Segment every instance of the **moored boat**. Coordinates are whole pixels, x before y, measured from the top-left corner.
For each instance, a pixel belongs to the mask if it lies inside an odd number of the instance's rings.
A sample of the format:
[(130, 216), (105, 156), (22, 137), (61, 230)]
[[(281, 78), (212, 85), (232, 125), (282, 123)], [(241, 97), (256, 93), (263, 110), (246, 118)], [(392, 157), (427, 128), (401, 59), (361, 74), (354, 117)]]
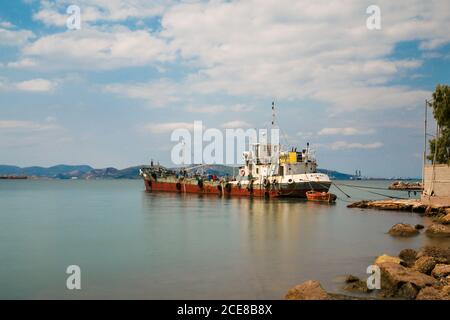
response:
[(317, 172), (317, 162), (308, 142), (305, 149), (298, 151), (296, 147), (287, 151), (281, 150), (281, 144), (261, 142), (251, 144), (250, 150), (243, 153), (244, 166), (239, 167), (238, 175), (231, 177), (218, 177), (211, 175), (206, 175), (201, 172), (201, 168), (208, 165), (199, 165), (188, 168), (170, 169), (157, 165), (141, 168), (139, 173), (144, 179), (146, 190), (150, 192), (159, 191), (182, 193), (213, 194), (227, 196), (240, 196), (274, 198), (282, 197), (301, 198), (307, 198), (307, 192), (312, 190), (327, 193), (331, 185), (330, 178), (325, 174)]
[(306, 196), (307, 200), (312, 201), (324, 202), (331, 203), (335, 202), (337, 197), (333, 194), (328, 192), (322, 192), (311, 190), (306, 192)]

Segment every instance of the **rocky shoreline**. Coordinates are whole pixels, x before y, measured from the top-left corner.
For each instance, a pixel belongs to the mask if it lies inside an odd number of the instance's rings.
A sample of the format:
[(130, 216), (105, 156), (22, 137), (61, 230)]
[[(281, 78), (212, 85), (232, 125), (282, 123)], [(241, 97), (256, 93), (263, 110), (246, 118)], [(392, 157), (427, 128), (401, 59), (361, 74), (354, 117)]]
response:
[(344, 290), (351, 292), (359, 292), (362, 296), (343, 295), (326, 292), (319, 282), (314, 280), (309, 280), (290, 289), (284, 297), (288, 300), (345, 300), (390, 299), (423, 300), (450, 300), (450, 248), (443, 248), (432, 246), (426, 246), (416, 251), (413, 249), (405, 249), (400, 252), (398, 256), (394, 256), (382, 255), (376, 258), (373, 264), (379, 268), (381, 275), (381, 289), (369, 290), (366, 281), (354, 276), (348, 276), (345, 281), (346, 284)]
[(421, 182), (411, 182), (397, 181), (393, 181), (388, 188), (391, 190), (397, 190), (414, 191), (418, 191), (423, 190), (423, 186)]
[[(289, 300), (347, 300), (390, 299), (425, 300), (450, 300), (450, 247), (444, 248), (433, 246), (426, 246), (418, 250), (410, 249), (404, 249), (396, 256), (381, 255), (376, 258), (373, 265), (379, 268), (381, 281), (380, 289), (370, 290), (365, 279), (361, 279), (351, 275), (347, 276), (345, 281), (344, 290), (351, 294), (347, 295), (326, 292), (318, 281), (310, 280), (300, 284), (290, 289), (284, 297)], [(418, 199), (390, 199), (388, 200), (364, 200), (348, 204), (347, 208), (371, 209), (393, 211), (403, 211), (414, 212), (431, 218), (432, 222), (426, 227), (419, 224), (415, 226), (403, 223), (397, 223), (386, 232), (393, 237), (413, 237), (419, 235), (424, 228), (424, 234), (429, 237), (441, 237), (450, 238), (450, 206), (432, 206), (424, 204)], [(357, 292), (358, 296), (350, 295)]]
[(450, 206), (433, 206), (422, 203), (420, 199), (389, 199), (387, 200), (363, 200), (351, 203), (346, 206), (349, 208), (372, 209), (380, 210), (395, 211), (406, 211), (418, 213), (422, 213), (428, 216), (437, 216), (446, 215), (450, 213)]
[[(406, 249), (399, 252), (398, 256), (381, 255), (376, 258), (373, 264), (379, 268), (381, 276), (381, 289), (369, 290), (366, 280), (350, 275), (346, 277), (344, 290), (350, 293), (349, 295), (336, 294), (325, 291), (319, 282), (314, 280), (307, 281), (290, 289), (284, 297), (289, 300), (345, 300), (390, 299), (429, 300), (450, 300), (450, 247), (444, 248), (433, 246), (426, 246), (418, 250)], [(363, 201), (350, 205), (351, 208), (374, 208), (384, 210), (405, 210), (422, 213), (432, 218), (432, 223), (426, 227), (419, 224), (414, 226), (404, 223), (398, 223), (392, 226), (387, 232), (392, 237), (413, 237), (419, 235), (422, 229), (427, 237), (441, 237), (450, 238), (450, 208), (443, 207), (435, 208), (423, 205), (417, 200), (389, 200), (387, 201)], [(350, 295), (357, 292), (358, 296)]]

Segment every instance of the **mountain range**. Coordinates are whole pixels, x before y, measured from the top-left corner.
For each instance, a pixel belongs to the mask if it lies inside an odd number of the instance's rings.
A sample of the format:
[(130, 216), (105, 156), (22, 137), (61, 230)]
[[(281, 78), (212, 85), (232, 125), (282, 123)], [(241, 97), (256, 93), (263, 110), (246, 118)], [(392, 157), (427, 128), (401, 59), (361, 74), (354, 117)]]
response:
[[(88, 165), (66, 165), (62, 164), (46, 168), (38, 166), (22, 167), (7, 165), (0, 165), (0, 176), (22, 176), (57, 179), (139, 179), (139, 168), (144, 166), (135, 166), (123, 169), (117, 169), (113, 167), (104, 168), (100, 169), (96, 169)], [(203, 167), (204, 174), (210, 174), (219, 176), (223, 176), (227, 175), (232, 176), (237, 173), (237, 168), (223, 165), (208, 165)], [(325, 173), (329, 175), (331, 179), (342, 180), (347, 180), (352, 178), (355, 176), (336, 171), (323, 169), (318, 169), (318, 172)]]

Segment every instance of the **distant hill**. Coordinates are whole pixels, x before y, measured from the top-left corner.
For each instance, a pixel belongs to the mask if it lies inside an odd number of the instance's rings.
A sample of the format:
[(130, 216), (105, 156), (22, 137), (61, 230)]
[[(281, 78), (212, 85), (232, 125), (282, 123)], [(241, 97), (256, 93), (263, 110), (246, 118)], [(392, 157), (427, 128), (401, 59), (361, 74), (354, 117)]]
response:
[(321, 173), (327, 174), (332, 180), (349, 180), (355, 178), (355, 176), (350, 174), (342, 173), (337, 171), (324, 169), (318, 168), (317, 171)]
[(0, 165), (0, 175), (25, 175), (29, 176), (50, 177), (55, 177), (62, 174), (66, 174), (71, 172), (75, 175), (81, 175), (94, 169), (87, 165), (58, 165), (47, 168), (43, 167), (36, 166), (28, 167), (20, 168), (22, 167), (4, 165)]
[[(22, 175), (56, 179), (139, 179), (139, 169), (144, 166), (135, 166), (123, 169), (118, 169), (111, 167), (100, 169), (95, 169), (87, 165), (58, 165), (47, 168), (36, 166), (23, 168), (16, 166), (4, 165), (0, 165), (0, 175)], [(208, 166), (203, 166), (201, 170), (208, 175), (227, 176), (232, 176), (239, 173), (237, 167), (222, 165), (206, 165)], [(329, 175), (331, 179), (338, 180), (348, 180), (354, 177), (353, 175), (343, 173), (331, 170), (323, 169), (318, 169), (318, 172), (324, 173)]]

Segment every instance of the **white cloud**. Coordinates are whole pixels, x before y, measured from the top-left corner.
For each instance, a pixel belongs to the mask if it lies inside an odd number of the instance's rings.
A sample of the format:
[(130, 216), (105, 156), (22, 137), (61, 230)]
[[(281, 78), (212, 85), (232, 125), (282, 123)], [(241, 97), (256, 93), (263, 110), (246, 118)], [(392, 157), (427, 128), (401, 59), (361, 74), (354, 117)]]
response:
[[(249, 105), (243, 104), (236, 104), (232, 105), (208, 105), (204, 106), (200, 105), (201, 106), (194, 105), (188, 106), (185, 110), (192, 113), (196, 113), (215, 114), (229, 111), (234, 112), (240, 113), (249, 112), (255, 109), (254, 108), (254, 107)], [(180, 88), (181, 91), (183, 87), (188, 87), (188, 85), (186, 84), (179, 84)]]
[(57, 84), (54, 82), (44, 79), (37, 78), (39, 79), (34, 79), (20, 82), (16, 83), (15, 86), (18, 90), (34, 92), (48, 92), (53, 91)]
[(51, 26), (65, 26), (68, 15), (66, 12), (68, 6), (74, 4), (78, 5), (81, 10), (81, 16), (82, 24), (91, 24), (102, 21), (107, 22), (120, 22), (131, 18), (135, 19), (150, 18), (162, 14), (165, 9), (170, 5), (172, 1), (164, 0), (129, 0), (125, 1), (121, 0), (78, 0), (74, 2), (73, 0), (61, 0), (56, 2), (52, 2), (45, 0), (41, 0), (40, 9), (33, 15), (33, 19), (40, 21), (46, 25)]
[(414, 40), (443, 44), (450, 42), (450, 35), (441, 26), (450, 24), (449, 4), (437, 1), (424, 3), (420, 0), (399, 2), (383, 1), (376, 3), (382, 8), (383, 30), (370, 32), (365, 25), (367, 4), (360, 1), (333, 2), (315, 1), (248, 1), (218, 1), (175, 5), (162, 17), (163, 30), (162, 35), (170, 39), (185, 61), (190, 61), (201, 69), (195, 74), (191, 74), (189, 81), (191, 88), (201, 94), (223, 92), (233, 95), (249, 95), (268, 98), (275, 96), (281, 99), (312, 98), (334, 106), (334, 112), (363, 109), (401, 108), (421, 101), (429, 92), (406, 87), (388, 85), (390, 81), (406, 76), (408, 72), (421, 66), (421, 60), (395, 60), (390, 57), (398, 42)]
[(36, 36), (31, 31), (27, 30), (18, 30), (10, 29), (13, 25), (6, 23), (8, 22), (3, 22), (0, 26), (0, 46), (22, 46), (29, 42), (29, 41)]
[(52, 121), (40, 122), (29, 121), (17, 120), (0, 120), (0, 130), (5, 131), (46, 131), (61, 128)]
[[(110, 26), (106, 28), (85, 28), (75, 31), (67, 31), (44, 36), (24, 47), (21, 53), (21, 60), (28, 59), (28, 61), (40, 61), (39, 66), (49, 69), (72, 69), (105, 70), (125, 67), (149, 65), (161, 62), (166, 62), (173, 59), (173, 53), (168, 44), (155, 36), (149, 30), (130, 30), (124, 27)], [(20, 60), (15, 63), (20, 64)]]
[(35, 67), (37, 66), (37, 62), (35, 60), (27, 58), (22, 59), (17, 61), (7, 63), (7, 67), (20, 69), (25, 68), (30, 68)]
[(222, 124), (221, 127), (227, 129), (231, 129), (246, 128), (251, 127), (251, 124), (248, 123), (244, 121), (238, 120), (233, 120), (235, 121), (230, 121)]
[(227, 109), (224, 106), (220, 105), (212, 105), (210, 106), (188, 106), (186, 109), (186, 111), (193, 113), (199, 113), (214, 114), (223, 112)]
[(351, 127), (345, 127), (343, 128), (325, 128), (321, 129), (318, 133), (319, 136), (328, 135), (342, 135), (346, 136), (355, 135), (362, 135), (375, 133), (373, 129), (359, 129)]
[(184, 129), (193, 130), (194, 125), (193, 121), (192, 123), (184, 122), (168, 122), (166, 123), (152, 123), (146, 124), (143, 128), (144, 131), (146, 131), (157, 134), (171, 132), (177, 129)]
[(7, 29), (15, 27), (14, 26), (11, 22), (7, 21), (0, 21), (0, 27), (3, 28)]
[[(224, 1), (177, 3), (170, 1), (151, 2), (140, 0), (126, 1), (81, 0), (82, 20), (88, 23), (77, 32), (67, 31), (44, 36), (23, 48), (19, 61), (8, 63), (9, 67), (26, 68), (103, 70), (150, 65), (165, 71), (164, 63), (173, 62), (193, 67), (185, 78), (176, 82), (164, 81), (168, 88), (162, 88), (157, 82), (133, 84), (135, 89), (126, 84), (114, 84), (105, 89), (128, 97), (148, 100), (151, 105), (160, 106), (183, 99), (181, 91), (189, 92), (190, 96), (221, 93), (236, 96), (288, 99), (311, 99), (325, 103), (333, 113), (363, 109), (371, 110), (413, 107), (431, 92), (406, 86), (390, 85), (391, 81), (407, 76), (421, 66), (424, 61), (411, 59), (395, 59), (390, 56), (399, 42), (418, 40), (423, 50), (450, 42), (450, 34), (440, 26), (450, 24), (450, 4), (435, 1), (381, 1), (377, 4), (382, 8), (383, 30), (370, 31), (365, 26), (367, 4), (354, 0), (343, 2), (270, 0)], [(41, 8), (34, 18), (50, 25), (63, 25), (66, 6), (72, 2), (64, 0), (56, 3), (41, 0)], [(162, 31), (151, 31), (144, 29), (132, 30), (114, 24), (129, 19), (142, 19), (157, 15), (162, 17)], [(155, 95), (157, 89), (163, 90), (160, 98)], [(181, 59), (175, 61), (177, 54)]]
[(159, 79), (161, 80), (145, 83), (121, 84), (113, 84), (102, 87), (104, 91), (135, 99), (145, 100), (152, 107), (163, 107), (171, 103), (177, 102), (180, 100), (179, 95), (180, 90), (177, 84), (167, 79)]
[(383, 144), (382, 142), (378, 142), (363, 144), (365, 143), (352, 143), (344, 141), (337, 141), (335, 142), (330, 144), (329, 147), (333, 150), (354, 149), (375, 149), (380, 148), (384, 145)]

